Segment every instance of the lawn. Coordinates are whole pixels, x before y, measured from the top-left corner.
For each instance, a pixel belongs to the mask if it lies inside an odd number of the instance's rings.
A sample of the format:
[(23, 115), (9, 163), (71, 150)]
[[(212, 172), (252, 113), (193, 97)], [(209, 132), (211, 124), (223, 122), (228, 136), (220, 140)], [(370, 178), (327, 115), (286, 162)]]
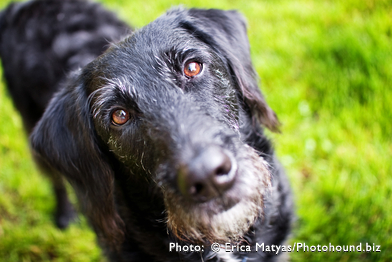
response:
[[(377, 0), (320, 1), (316, 0), (256, 0), (178, 1), (108, 0), (101, 2), (135, 27), (141, 27), (157, 17), (170, 7), (181, 4), (187, 7), (198, 7), (240, 10), (247, 18), (253, 62), (260, 77), (262, 91), (282, 123), (282, 132), (278, 134), (268, 133), (275, 145), (278, 156), (287, 170), (295, 197), (297, 219), (288, 244), (303, 243), (309, 246), (326, 245), (342, 246), (355, 245), (380, 245), (380, 252), (290, 252), (291, 261), (370, 261), (385, 262), (392, 261), (392, 180), (392, 87), (392, 1)], [(104, 261), (96, 244), (94, 235), (83, 218), (64, 232), (53, 227), (52, 216), (54, 201), (48, 181), (40, 175), (30, 157), (28, 142), (18, 113), (13, 107), (4, 84), (0, 83), (0, 262), (58, 261)], [(5, 7), (10, 0), (1, 0), (0, 8)]]

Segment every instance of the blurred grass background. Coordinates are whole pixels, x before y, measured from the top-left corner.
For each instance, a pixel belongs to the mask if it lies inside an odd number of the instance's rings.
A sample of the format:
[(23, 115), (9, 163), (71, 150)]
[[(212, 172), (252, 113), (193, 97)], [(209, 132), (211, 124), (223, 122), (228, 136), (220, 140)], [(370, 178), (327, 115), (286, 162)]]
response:
[[(289, 175), (295, 195), (296, 209), (298, 217), (292, 236), (288, 243), (303, 242), (309, 245), (357, 245), (361, 243), (381, 245), (381, 252), (329, 252), (325, 253), (295, 252), (290, 254), (292, 261), (392, 261), (392, 149), (391, 123), (392, 117), (392, 2), (384, 0), (347, 0), (343, 1), (309, 0), (247, 0), (185, 1), (101, 0), (103, 4), (117, 13), (122, 18), (136, 27), (141, 27), (157, 17), (170, 7), (181, 4), (187, 7), (238, 9), (247, 17), (254, 64), (262, 82), (262, 89), (270, 105), (277, 113), (282, 123), (282, 134), (269, 134), (275, 143), (277, 152)], [(105, 261), (95, 243), (95, 235), (89, 230), (84, 218), (63, 232), (53, 227), (52, 216), (54, 201), (48, 181), (38, 173), (30, 157), (27, 139), (23, 131), (20, 117), (13, 107), (4, 85), (0, 83), (0, 262), (57, 261)], [(1, 0), (0, 9), (8, 4), (10, 0)]]

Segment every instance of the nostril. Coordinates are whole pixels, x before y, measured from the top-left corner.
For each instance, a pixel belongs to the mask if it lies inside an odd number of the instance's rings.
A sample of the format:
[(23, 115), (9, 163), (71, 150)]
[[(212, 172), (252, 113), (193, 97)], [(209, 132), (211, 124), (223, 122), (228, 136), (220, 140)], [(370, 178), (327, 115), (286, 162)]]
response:
[(228, 154), (225, 154), (220, 157), (222, 157), (221, 164), (215, 169), (214, 174), (214, 175), (218, 176), (222, 176), (227, 175), (230, 173), (232, 166), (231, 159), (226, 155)]
[(228, 173), (226, 172), (224, 167), (220, 167), (216, 170), (215, 174), (216, 172), (216, 175), (221, 176), (221, 175), (225, 175)]
[(211, 174), (211, 178), (213, 181), (214, 186), (219, 192), (223, 192), (232, 186), (234, 181), (235, 175), (236, 163), (234, 159), (232, 160), (229, 156), (229, 155), (224, 152), (222, 152), (219, 166), (215, 169), (214, 174)]
[(196, 183), (195, 185), (191, 186), (189, 194), (190, 193), (192, 195), (197, 195), (201, 193), (203, 189), (203, 185), (200, 183)]

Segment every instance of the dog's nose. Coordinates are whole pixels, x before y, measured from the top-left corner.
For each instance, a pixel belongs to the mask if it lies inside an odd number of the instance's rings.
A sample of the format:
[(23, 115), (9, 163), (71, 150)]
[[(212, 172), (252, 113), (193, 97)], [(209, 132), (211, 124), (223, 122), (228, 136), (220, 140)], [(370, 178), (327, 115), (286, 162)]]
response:
[(191, 160), (189, 164), (180, 166), (177, 179), (180, 192), (186, 197), (198, 202), (204, 202), (216, 197), (220, 196), (233, 185), (236, 173), (236, 164), (223, 149), (216, 147), (210, 147)]

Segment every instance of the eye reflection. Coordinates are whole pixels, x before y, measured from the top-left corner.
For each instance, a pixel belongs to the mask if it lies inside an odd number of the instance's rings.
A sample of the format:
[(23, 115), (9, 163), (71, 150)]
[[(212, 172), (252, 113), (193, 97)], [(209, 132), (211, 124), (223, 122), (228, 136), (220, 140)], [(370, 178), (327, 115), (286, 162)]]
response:
[(130, 116), (129, 112), (123, 109), (118, 109), (114, 111), (111, 116), (112, 122), (115, 125), (122, 125), (126, 123), (130, 118)]
[(202, 65), (200, 63), (191, 61), (186, 64), (184, 68), (184, 74), (189, 77), (193, 77), (201, 73)]

